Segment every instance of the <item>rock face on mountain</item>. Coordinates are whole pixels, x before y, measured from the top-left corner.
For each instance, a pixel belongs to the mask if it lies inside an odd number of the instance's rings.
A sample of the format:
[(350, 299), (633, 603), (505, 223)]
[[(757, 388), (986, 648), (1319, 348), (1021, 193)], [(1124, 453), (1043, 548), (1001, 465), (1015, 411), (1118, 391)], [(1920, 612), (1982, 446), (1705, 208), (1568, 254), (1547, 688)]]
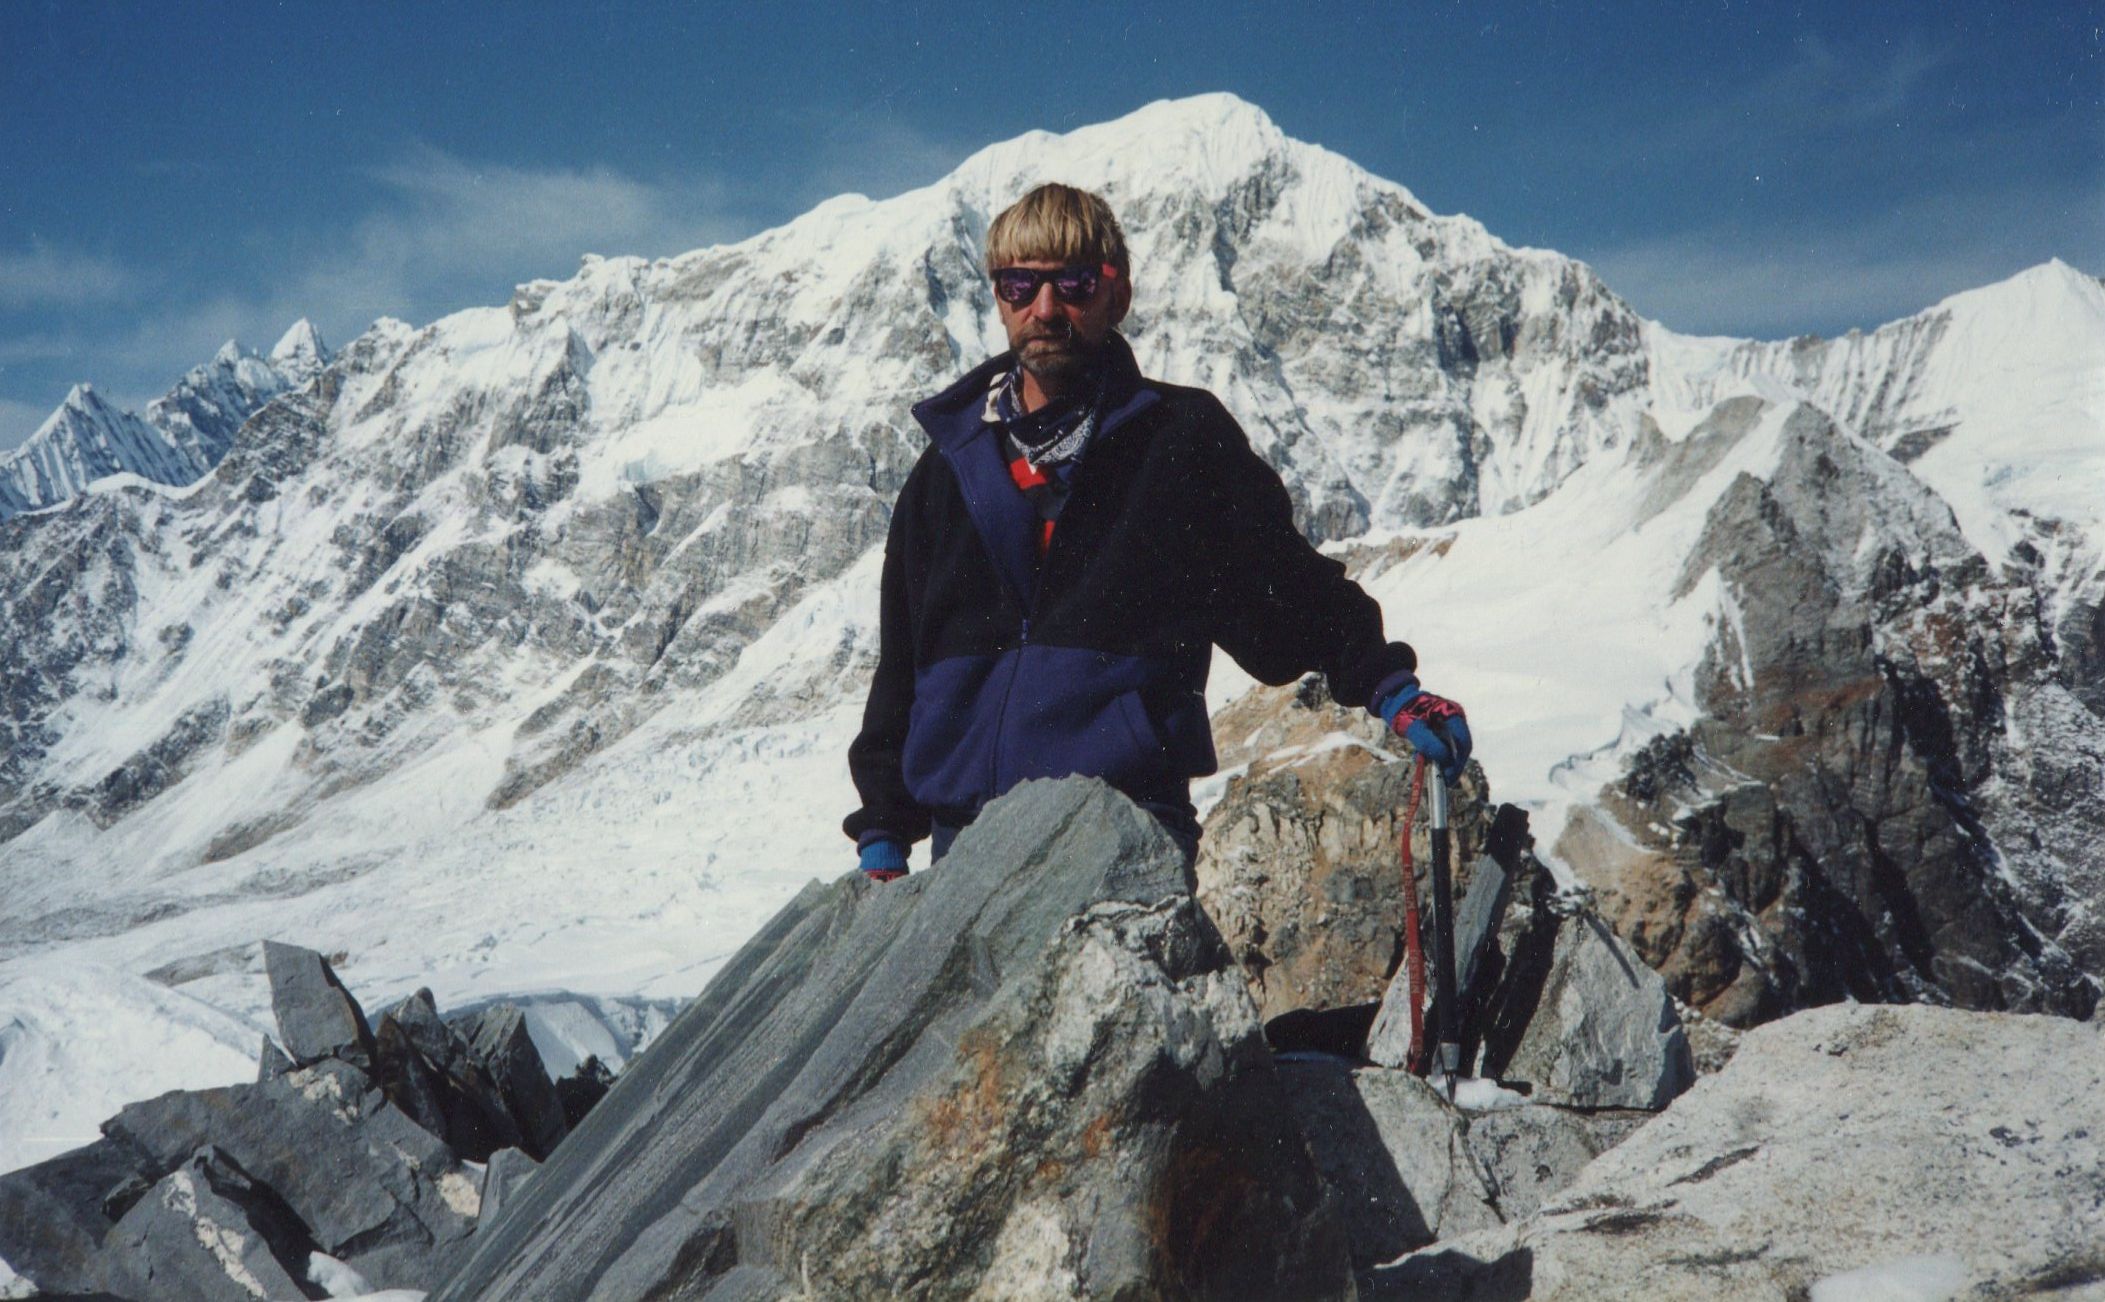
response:
[[(1407, 1298), (1527, 1297), (1553, 1299), (1822, 1297), (1821, 1280), (1848, 1275), (1854, 1285), (1831, 1296), (2087, 1296), (2105, 1283), (2105, 1246), (2098, 1229), (2105, 1192), (2105, 1048), (2096, 1028), (2053, 1017), (1968, 1013), (1924, 1007), (1837, 1006), (1804, 1012), (1753, 1031), (1730, 1065), (1599, 1159), (1533, 1214), (1514, 1224), (1454, 1238), (1379, 1271), (1361, 1296)], [(1921, 1292), (1879, 1292), (1910, 1278), (1928, 1280)]]
[(806, 891), (760, 932), (478, 1237), (471, 1257), (434, 1298), (618, 1296), (1348, 1297), (1352, 1288), (1345, 1236), (1297, 1132), (1239, 972), (1192, 897), (1181, 855), (1154, 821), (1094, 779), (1025, 784), (989, 808), (937, 869), (884, 885), (850, 877)]
[[(1921, 1001), (2089, 1016), (2099, 996), (2085, 885), (2098, 876), (2078, 863), (2048, 879), (2020, 877), (1985, 819), (2016, 812), (2004, 766), (2015, 698), (2054, 695), (2025, 591), (1992, 575), (1939, 501), (1882, 453), (1840, 432), (1825, 415), (1803, 404), (1784, 414), (1773, 468), (1764, 478), (1742, 473), (1717, 500), (1680, 576), (1681, 593), (1715, 582), (1735, 613), (1696, 672), (1695, 691), (1706, 716), (1642, 749), (1600, 810), (1581, 813), (1557, 849), (1603, 892), (1606, 911), (1684, 1001), (1741, 1026), (1811, 1003)], [(1676, 445), (1654, 444), (1663, 479), (1691, 476), (1776, 414), (1749, 399)], [(2105, 740), (2099, 719), (2073, 709), (2054, 741), (2078, 747), (2065, 761), (2095, 764)], [(2105, 812), (2054, 800), (2073, 824), (2105, 831)]]

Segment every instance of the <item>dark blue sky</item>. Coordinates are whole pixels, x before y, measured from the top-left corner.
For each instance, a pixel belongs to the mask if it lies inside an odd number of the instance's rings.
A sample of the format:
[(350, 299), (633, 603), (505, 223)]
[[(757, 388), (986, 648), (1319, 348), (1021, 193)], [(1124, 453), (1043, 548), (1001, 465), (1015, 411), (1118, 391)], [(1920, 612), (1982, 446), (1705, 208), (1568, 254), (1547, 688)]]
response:
[(0, 1), (0, 449), (26, 436), (78, 378), (139, 404), (231, 335), (263, 348), (296, 316), (310, 315), (337, 346), (382, 312), (420, 323), (469, 304), (501, 302), (519, 279), (570, 275), (581, 252), (665, 254), (763, 229), (845, 189), (883, 196), (937, 178), (978, 146), (1037, 127), (1060, 130), (1117, 116), (1156, 98), (1227, 89), (1261, 106), (1291, 135), (1328, 146), (1411, 188), (1437, 211), (1471, 213), (1508, 242), (1554, 248), (1591, 261), (1638, 310), (1685, 331), (1775, 336), (1873, 325), (2052, 257), (2105, 272), (2105, 2), (1765, 4), (1697, 0), (1617, 4), (1199, 5), (790, 5), (143, 4)]

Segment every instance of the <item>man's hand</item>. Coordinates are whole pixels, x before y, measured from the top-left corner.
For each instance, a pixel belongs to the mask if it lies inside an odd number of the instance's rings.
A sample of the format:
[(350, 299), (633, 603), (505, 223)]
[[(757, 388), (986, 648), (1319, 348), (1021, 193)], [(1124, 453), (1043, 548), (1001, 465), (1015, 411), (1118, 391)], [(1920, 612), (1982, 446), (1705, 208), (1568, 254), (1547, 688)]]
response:
[(1473, 745), (1465, 714), (1460, 704), (1424, 691), (1413, 678), (1390, 694), (1378, 707), (1377, 714), (1418, 753), (1436, 766), (1448, 783), (1458, 782), (1469, 759)]
[(906, 848), (896, 840), (884, 838), (871, 841), (860, 849), (858, 866), (867, 878), (880, 882), (894, 881), (908, 874)]

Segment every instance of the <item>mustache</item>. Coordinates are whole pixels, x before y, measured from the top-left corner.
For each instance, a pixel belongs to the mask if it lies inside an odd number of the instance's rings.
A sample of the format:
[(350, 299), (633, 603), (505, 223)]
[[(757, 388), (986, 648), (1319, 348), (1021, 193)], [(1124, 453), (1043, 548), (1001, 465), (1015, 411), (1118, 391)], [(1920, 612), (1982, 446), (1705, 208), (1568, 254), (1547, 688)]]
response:
[(1019, 344), (1042, 340), (1060, 342), (1071, 342), (1075, 336), (1072, 323), (1065, 320), (1059, 320), (1028, 331), (1019, 339)]

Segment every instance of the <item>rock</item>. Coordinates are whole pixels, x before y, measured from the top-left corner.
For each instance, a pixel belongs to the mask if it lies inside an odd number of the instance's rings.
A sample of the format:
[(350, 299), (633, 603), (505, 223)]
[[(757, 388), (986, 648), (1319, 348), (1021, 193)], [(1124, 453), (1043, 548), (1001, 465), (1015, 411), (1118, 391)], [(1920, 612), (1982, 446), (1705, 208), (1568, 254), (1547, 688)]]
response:
[(1676, 1010), (1689, 1040), (1694, 1066), (1699, 1075), (1713, 1074), (1723, 1069), (1737, 1051), (1743, 1032), (1707, 1016), (1698, 1010), (1677, 1001)]
[[(1863, 413), (1840, 425), (1817, 406), (1738, 397), (1661, 455), (1711, 466), (1719, 446), (1745, 437), (1757, 418), (1783, 425), (1774, 465), (1762, 479), (1742, 472), (1709, 508), (1700, 537), (1682, 564), (1678, 596), (1714, 582), (1728, 611), (1691, 680), (1700, 716), (1683, 732), (1657, 737), (1628, 757), (1626, 774), (1566, 825), (1557, 855), (1599, 891), (1603, 914), (1687, 1002), (1728, 1025), (1749, 1026), (1793, 1009), (1835, 1002), (1924, 1003), (2090, 1017), (2098, 1004), (2105, 935), (2089, 902), (2105, 894), (2105, 804), (2095, 797), (2105, 768), (2105, 716), (2072, 695), (2105, 681), (2055, 640), (2036, 573), (1976, 551), (1943, 501), (1863, 439)], [(2104, 628), (2095, 581), (2050, 599), (2078, 627)], [(1736, 405), (1740, 421), (1717, 424)]]
[(1544, 1200), (1564, 1189), (1594, 1158), (1623, 1141), (1654, 1114), (1633, 1110), (1579, 1110), (1533, 1104), (1472, 1114), (1465, 1134), (1468, 1147), (1482, 1168), (1501, 1219), (1510, 1221), (1534, 1213)]
[(1279, 1071), (1287, 1096), (1319, 1171), (1343, 1208), (1354, 1267), (1363, 1270), (1442, 1238), (1500, 1224), (1493, 1193), (1463, 1138), (1469, 1121), (1422, 1080), (1405, 1071), (1355, 1070), (1340, 1060), (1280, 1063)]
[(372, 1065), (373, 1036), (362, 1010), (320, 955), (311, 950), (267, 940), (263, 946), (274, 1012), (285, 1048), (297, 1064), (304, 1067), (326, 1057), (336, 1057), (362, 1068)]
[(467, 1034), (469, 1055), (483, 1068), (498, 1091), (510, 1117), (516, 1122), (521, 1138), (519, 1145), (538, 1160), (545, 1160), (569, 1130), (555, 1087), (529, 1034), (521, 1010), (515, 1005), (503, 1004), (481, 1010), (462, 1028)]
[[(1402, 953), (1404, 908), (1398, 840), (1412, 785), (1407, 749), (1363, 710), (1339, 707), (1314, 678), (1288, 688), (1256, 688), (1222, 711), (1213, 726), (1218, 737), (1238, 739), (1221, 747), (1223, 769), (1245, 768), (1208, 815), (1196, 867), (1199, 897), (1246, 971), (1263, 1017), (1271, 1019), (1297, 1009), (1327, 1009), (1379, 1001)], [(1469, 864), (1485, 836), (1481, 775), (1474, 767), (1455, 793), (1453, 820), (1459, 836), (1456, 863)], [(1422, 874), (1431, 858), (1423, 811), (1414, 836), (1414, 860)], [(1461, 872), (1456, 887), (1466, 889), (1468, 873)]]
[(1097, 780), (1025, 783), (989, 807), (936, 869), (885, 885), (850, 876), (807, 888), (740, 951), (480, 1235), (465, 1263), (432, 1299), (584, 1296), (1017, 1296), (1350, 1296), (1352, 1282), (1343, 1231), (1295, 1129), (1240, 973), (1192, 898), (1181, 854), (1155, 822)]
[(123, 1217), (106, 1238), (101, 1255), (109, 1289), (125, 1296), (249, 1302), (260, 1298), (283, 1299), (320, 1297), (321, 1290), (305, 1281), (305, 1263), (312, 1248), (299, 1225), (276, 1200), (218, 1152), (207, 1147), (157, 1183)]
[(1694, 1082), (1695, 1070), (1689, 1045), (1663, 981), (1624, 942), (1589, 912), (1555, 919), (1543, 911), (1536, 924), (1521, 933), (1499, 988), (1492, 995), (1477, 1074), (1502, 1081), (1528, 1083), (1535, 1101), (1595, 1108), (1660, 1109)]
[(1354, 1266), (1363, 1271), (1393, 1260), (1401, 1253), (1531, 1213), (1545, 1197), (1567, 1186), (1589, 1162), (1633, 1131), (1650, 1115), (1636, 1112), (1583, 1112), (1532, 1103), (1480, 1112), (1452, 1105), (1425, 1081), (1404, 1071), (1353, 1067), (1339, 1060), (1282, 1061), (1279, 1074), (1322, 1177), (1344, 1210)]
[(526, 1143), (525, 1130), (484, 1063), (478, 1060), (468, 1043), (438, 1015), (429, 990), (421, 990), (383, 1013), (375, 1034), (376, 1050), (375, 1079), (385, 1096), (415, 1122), (444, 1141), (458, 1157), (471, 1161), (485, 1161), (497, 1149)]
[(264, 1034), (259, 1052), (257, 1082), (262, 1082), (284, 1074), (297, 1066), (269, 1036)]
[[(1498, 1006), (1497, 992), (1501, 982), (1511, 986), (1505, 949), (1517, 943), (1518, 935), (1510, 924), (1516, 893), (1526, 904), (1518, 913), (1531, 915), (1537, 895), (1549, 884), (1549, 873), (1530, 851), (1527, 814), (1512, 805), (1500, 805), (1492, 818), (1484, 849), (1455, 891), (1455, 981), (1465, 1059), (1480, 1039), (1489, 1010)], [(1413, 1000), (1407, 951), (1391, 976), (1366, 1041), (1363, 1057), (1386, 1067), (1409, 1067)], [(1422, 945), (1426, 961), (1423, 1035), (1429, 1062), (1438, 1029), (1432, 1017), (1430, 988), (1437, 984), (1438, 945), (1430, 885), (1420, 873)]]
[[(0, 1175), (0, 1256), (18, 1275), (33, 1281), (47, 1294), (91, 1293), (101, 1287), (100, 1245), (112, 1225), (147, 1187), (139, 1178), (140, 1156), (126, 1144), (105, 1138), (32, 1166)], [(125, 1196), (112, 1200), (112, 1193), (129, 1186)]]
[(173, 1093), (127, 1107), (103, 1125), (104, 1134), (141, 1152), (148, 1170), (171, 1171), (206, 1144), (218, 1148), (249, 1177), (268, 1186), (303, 1223), (320, 1249), (349, 1263), (379, 1287), (426, 1287), (445, 1248), (474, 1230), (479, 1204), (478, 1186), (441, 1142), (389, 1104), (370, 1080), (347, 1063), (326, 1059), (259, 1084)]
[(504, 1203), (514, 1197), (528, 1178), (538, 1171), (540, 1164), (518, 1147), (506, 1147), (490, 1155), (484, 1176), (481, 1194), (480, 1218), (483, 1225), (494, 1221)]
[(1516, 1224), (1456, 1238), (1379, 1271), (1365, 1297), (1531, 1296), (1538, 1299), (1803, 1297), (1826, 1277), (1928, 1257), (1957, 1258), (1945, 1296), (2090, 1295), (2105, 1287), (2099, 1208), (2105, 1206), (2105, 1044), (2096, 1027), (2053, 1017), (1964, 1012), (1930, 1007), (1841, 1005), (1804, 1012), (1751, 1031), (1730, 1063), (1583, 1171), (1571, 1186)]
[(588, 1112), (606, 1095), (616, 1077), (595, 1055), (590, 1055), (580, 1062), (576, 1070), (556, 1082), (557, 1096), (568, 1128), (574, 1129)]

